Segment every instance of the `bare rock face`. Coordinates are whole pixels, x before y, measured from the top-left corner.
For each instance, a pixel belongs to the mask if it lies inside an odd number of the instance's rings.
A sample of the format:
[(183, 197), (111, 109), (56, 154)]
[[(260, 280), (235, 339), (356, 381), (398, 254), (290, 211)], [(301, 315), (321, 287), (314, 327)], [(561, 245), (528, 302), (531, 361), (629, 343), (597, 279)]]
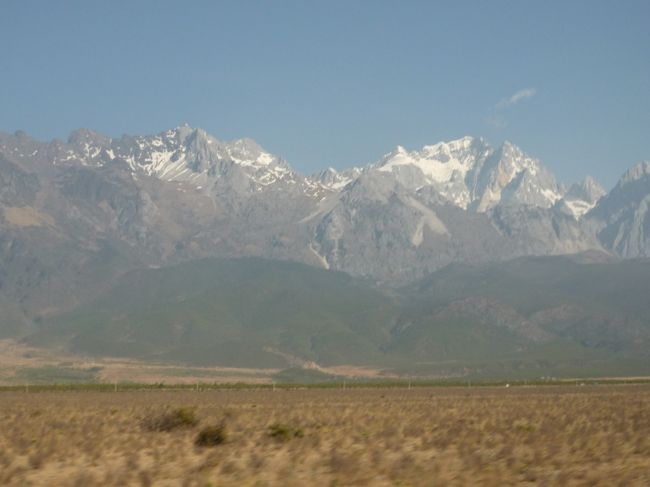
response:
[(625, 173), (611, 192), (600, 199), (594, 209), (586, 217), (592, 225), (594, 231), (604, 246), (625, 258), (650, 256), (650, 162), (644, 162), (637, 165)]

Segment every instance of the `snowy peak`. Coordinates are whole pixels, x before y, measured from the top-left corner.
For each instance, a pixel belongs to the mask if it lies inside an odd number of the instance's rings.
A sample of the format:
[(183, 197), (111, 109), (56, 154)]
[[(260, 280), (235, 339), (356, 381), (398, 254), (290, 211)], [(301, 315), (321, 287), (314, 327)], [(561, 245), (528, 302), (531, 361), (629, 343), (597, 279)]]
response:
[(445, 199), (455, 205), (466, 209), (471, 201), (471, 193), (466, 181), (468, 174), (488, 157), (492, 151), (483, 139), (476, 139), (468, 136), (457, 140), (424, 146), (420, 151), (410, 152), (400, 146), (382, 158), (374, 167), (379, 171), (391, 173), (406, 187), (412, 189), (419, 189), (431, 185)]
[(252, 139), (244, 138), (226, 144), (226, 149), (232, 161), (245, 165), (259, 166), (260, 167), (274, 165), (281, 165), (286, 166), (286, 163), (277, 157), (265, 151)]
[(473, 146), (477, 145), (482, 147), (487, 144), (481, 139), (476, 139), (470, 136), (465, 136), (463, 138), (446, 142), (442, 142), (432, 145), (428, 145), (423, 147), (421, 154), (430, 159), (438, 160), (443, 162), (455, 159), (463, 159), (467, 154), (472, 152)]
[(562, 192), (552, 174), (544, 168), (540, 161), (529, 156), (511, 142), (504, 142), (499, 149), (495, 150), (483, 139), (466, 136), (460, 139), (425, 146), (419, 151), (410, 152), (400, 146), (384, 157), (372, 167), (379, 171), (390, 173), (403, 185), (409, 189), (416, 190), (427, 187), (433, 188), (443, 199), (456, 206), (466, 209), (470, 208), (479, 212), (485, 212), (500, 204), (521, 204), (548, 208), (561, 198)]
[(144, 169), (148, 173), (158, 175), (164, 179), (177, 178), (187, 169), (196, 174), (207, 172), (213, 174), (220, 169), (226, 163), (233, 163), (240, 166), (255, 169), (266, 168), (275, 168), (289, 171), (288, 164), (277, 157), (263, 150), (260, 146), (250, 139), (242, 139), (229, 142), (222, 142), (208, 134), (203, 130), (185, 126), (153, 136), (138, 137), (134, 139), (138, 148), (128, 155), (128, 160)]
[(403, 146), (398, 146), (390, 153), (384, 156), (377, 165), (378, 169), (385, 172), (398, 172), (401, 166), (412, 166), (420, 169), (428, 180), (438, 182), (448, 182), (456, 172), (463, 176), (472, 168), (481, 152), (486, 146), (482, 140), (468, 137), (448, 142), (442, 142), (432, 145), (424, 146), (421, 151), (408, 152)]
[[(559, 204), (564, 212), (578, 219), (591, 210), (605, 191), (596, 182), (589, 178), (565, 191), (539, 160), (528, 155), (508, 140), (495, 150), (484, 139), (467, 136), (454, 140), (425, 145), (419, 150), (411, 151), (400, 145), (372, 165), (340, 171), (330, 168), (309, 177), (304, 177), (292, 171), (286, 161), (266, 151), (253, 140), (245, 138), (232, 141), (221, 141), (201, 129), (184, 125), (155, 135), (129, 136), (113, 139), (86, 129), (74, 131), (66, 143), (58, 140), (45, 144), (35, 141), (24, 134), (0, 135), (0, 151), (10, 154), (12, 158), (29, 158), (54, 165), (73, 165), (102, 166), (112, 161), (125, 162), (135, 175), (144, 174), (164, 180), (188, 183), (198, 189), (213, 194), (233, 191), (243, 194), (260, 191), (266, 188), (301, 194), (319, 201), (331, 194), (353, 191), (353, 182), (365, 175), (387, 188), (400, 188), (441, 204), (449, 204), (472, 212), (487, 213), (499, 206), (528, 206), (547, 209)], [(650, 162), (645, 162), (629, 170), (618, 183), (620, 187), (650, 176)]]
[(54, 164), (62, 163), (100, 166), (114, 159), (120, 159), (126, 161), (134, 173), (142, 173), (168, 181), (184, 181), (192, 183), (199, 189), (212, 187), (218, 178), (229, 176), (238, 179), (238, 187), (248, 186), (252, 190), (283, 180), (295, 179), (296, 176), (285, 161), (267, 152), (251, 139), (242, 139), (226, 142), (218, 140), (201, 129), (196, 129), (186, 125), (154, 135), (142, 136), (124, 136), (119, 139), (112, 139), (97, 133), (84, 129), (73, 132), (70, 136), (67, 144), (58, 143), (55, 147), (56, 153), (53, 159)]

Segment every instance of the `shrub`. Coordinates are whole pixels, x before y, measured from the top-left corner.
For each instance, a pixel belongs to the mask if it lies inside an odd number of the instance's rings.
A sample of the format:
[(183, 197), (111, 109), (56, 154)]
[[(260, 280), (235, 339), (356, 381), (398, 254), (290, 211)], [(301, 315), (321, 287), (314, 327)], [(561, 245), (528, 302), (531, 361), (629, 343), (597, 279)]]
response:
[(519, 420), (514, 421), (513, 425), (516, 430), (529, 433), (537, 431), (537, 427), (533, 424), (528, 421), (523, 419), (519, 419)]
[(268, 431), (268, 435), (271, 437), (281, 441), (287, 441), (293, 438), (300, 438), (304, 437), (304, 431), (300, 428), (295, 428), (291, 426), (283, 424), (275, 423), (269, 427)]
[(195, 441), (195, 445), (202, 447), (211, 447), (219, 445), (225, 443), (227, 439), (227, 436), (224, 425), (214, 425), (203, 428), (199, 433)]
[(180, 428), (187, 428), (192, 427), (198, 424), (198, 420), (196, 417), (194, 410), (186, 408), (179, 408), (150, 418), (146, 418), (143, 423), (146, 428), (152, 431), (171, 431)]

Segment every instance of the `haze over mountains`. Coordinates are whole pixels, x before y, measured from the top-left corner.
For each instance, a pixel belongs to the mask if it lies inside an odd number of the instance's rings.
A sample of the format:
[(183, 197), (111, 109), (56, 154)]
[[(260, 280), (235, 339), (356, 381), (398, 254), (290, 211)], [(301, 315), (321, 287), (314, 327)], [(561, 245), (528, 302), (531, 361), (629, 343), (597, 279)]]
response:
[[(468, 137), (408, 151), (401, 146), (374, 163), (339, 172), (331, 169), (309, 176), (295, 172), (283, 158), (270, 154), (250, 139), (222, 142), (203, 131), (185, 126), (150, 136), (125, 136), (115, 140), (85, 129), (74, 132), (67, 141), (38, 142), (22, 132), (0, 136), (0, 303), (4, 309), (0, 331), (4, 336), (33, 336), (41, 344), (66, 336), (81, 351), (98, 352), (97, 343), (111, 343), (110, 352), (184, 359), (192, 353), (179, 352), (188, 329), (205, 330), (216, 351), (233, 342), (276, 358), (263, 363), (269, 364), (288, 354), (300, 360), (405, 365), (404, 357), (417, 352), (424, 362), (444, 357), (460, 361), (475, 332), (488, 333), (485, 343), (501, 343), (505, 355), (559, 341), (570, 348), (624, 352), (638, 360), (650, 330), (643, 306), (633, 311), (612, 307), (595, 311), (599, 303), (569, 291), (545, 308), (525, 307), (506, 292), (495, 297), (490, 281), (468, 296), (481, 269), (521, 269), (509, 259), (580, 254), (581, 258), (549, 257), (548, 265), (570, 261), (576, 286), (598, 269), (600, 279), (629, 265), (619, 259), (642, 259), (650, 256), (650, 162), (632, 167), (608, 194), (591, 178), (565, 188), (541, 162), (509, 142), (493, 149), (484, 139)], [(106, 329), (127, 338), (138, 322), (150, 323), (160, 295), (122, 309), (114, 286), (133, 286), (133, 272), (154, 273), (171, 266), (183, 275), (199, 259), (220, 269), (230, 259), (245, 257), (292, 261), (327, 270), (342, 271), (361, 280), (349, 284), (372, 302), (392, 307), (359, 324), (352, 318), (358, 311), (351, 302), (342, 307), (352, 314), (342, 315), (330, 309), (307, 327), (308, 311), (288, 328), (283, 326), (292, 306), (276, 317), (276, 328), (264, 328), (264, 306), (254, 320), (222, 307), (236, 335), (221, 334), (227, 327), (214, 307), (204, 308), (190, 327), (177, 312), (184, 304), (158, 317), (171, 331), (165, 346), (142, 347), (152, 336), (120, 340)], [(436, 285), (425, 307), (420, 292), (459, 262), (471, 268), (452, 294)], [(634, 274), (635, 304), (649, 298), (650, 274), (643, 263)], [(321, 309), (314, 296), (297, 292), (304, 284), (285, 289), (284, 300), (303, 299), (298, 309)], [(454, 347), (439, 336), (421, 338), (444, 325), (448, 331), (472, 330)], [(90, 303), (112, 303), (105, 322), (88, 316)], [(242, 284), (234, 270), (218, 283), (225, 295)], [(277, 272), (311, 276), (316, 270), (277, 263)], [(548, 292), (553, 276), (544, 274), (543, 282), (534, 280), (530, 293)], [(182, 283), (164, 301), (183, 303)], [(78, 314), (61, 321), (79, 311), (98, 327), (87, 330)], [(86, 339), (104, 327), (104, 340)], [(111, 327), (109, 316), (120, 315), (121, 324)], [(229, 362), (222, 356), (209, 354), (210, 362)], [(402, 334), (408, 329), (421, 331), (406, 340)], [(201, 294), (194, 286), (190, 274), (183, 284)], [(237, 261), (246, 268), (260, 261)], [(183, 346), (198, 345), (194, 337)], [(209, 287), (210, 277), (198, 279)], [(594, 327), (604, 331), (600, 341)], [(504, 286), (514, 292), (513, 281)], [(73, 322), (82, 328), (70, 331)]]

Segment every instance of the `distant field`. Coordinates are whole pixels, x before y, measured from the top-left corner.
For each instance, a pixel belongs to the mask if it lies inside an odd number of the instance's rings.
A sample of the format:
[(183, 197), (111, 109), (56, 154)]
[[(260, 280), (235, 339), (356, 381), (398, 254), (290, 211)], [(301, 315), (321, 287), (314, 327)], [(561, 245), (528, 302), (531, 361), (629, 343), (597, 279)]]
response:
[(32, 485), (87, 486), (93, 485), (218, 486), (325, 486), (366, 485), (378, 486), (487, 485), (564, 485), (650, 486), (650, 385), (446, 388), (282, 389), (182, 391), (80, 392), (0, 392), (0, 486)]

